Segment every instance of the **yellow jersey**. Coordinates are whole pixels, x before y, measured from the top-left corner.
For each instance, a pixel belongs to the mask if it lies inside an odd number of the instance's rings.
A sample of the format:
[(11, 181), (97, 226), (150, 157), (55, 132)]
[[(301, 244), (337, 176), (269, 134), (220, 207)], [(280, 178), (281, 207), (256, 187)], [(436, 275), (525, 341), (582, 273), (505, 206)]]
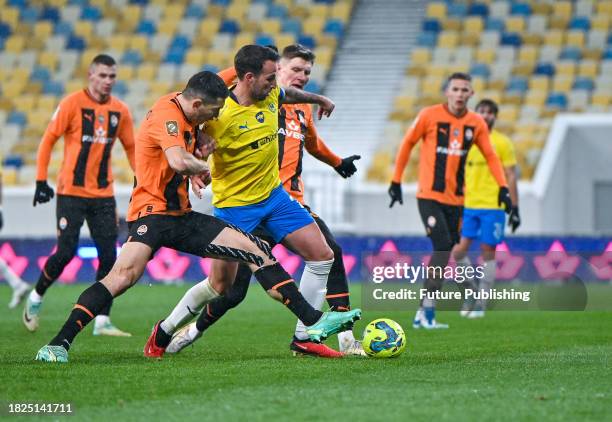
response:
[[(467, 156), (465, 172), (465, 192), (464, 207), (476, 209), (503, 209), (503, 206), (498, 206), (498, 196), (499, 188), (498, 184), (492, 175), (488, 167), (487, 162), (478, 148), (471, 147)], [(491, 143), (501, 161), (503, 166), (507, 167), (516, 165), (516, 158), (513, 145), (508, 137), (495, 130), (490, 133)]]
[(233, 93), (228, 97), (217, 119), (206, 124), (205, 132), (216, 140), (217, 147), (210, 159), (212, 181), (213, 205), (218, 208), (249, 205), (255, 204), (268, 198), (273, 189), (280, 185), (278, 158), (278, 113), (279, 101), (284, 95), (284, 91), (276, 86), (265, 99), (248, 106), (239, 105)]

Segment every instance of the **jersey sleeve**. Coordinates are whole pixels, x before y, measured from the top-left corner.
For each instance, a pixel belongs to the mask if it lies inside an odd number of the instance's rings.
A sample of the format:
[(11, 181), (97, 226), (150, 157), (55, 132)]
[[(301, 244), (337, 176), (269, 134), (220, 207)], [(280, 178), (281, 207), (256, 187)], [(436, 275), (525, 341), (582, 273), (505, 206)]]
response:
[(426, 110), (422, 110), (407, 131), (401, 143), (396, 159), (394, 174), (392, 181), (396, 183), (401, 183), (404, 170), (410, 158), (411, 151), (418, 141), (425, 135), (427, 126), (427, 115)]
[(222, 78), (226, 86), (230, 86), (234, 85), (237, 78), (237, 74), (235, 69), (234, 67), (231, 67), (224, 69), (217, 73), (218, 76)]
[(496, 153), (490, 141), (488, 128), (484, 120), (480, 119), (479, 123), (476, 129), (475, 142), (486, 160), (491, 173), (500, 187), (505, 185), (507, 188), (507, 183), (501, 161), (499, 157)]
[(68, 128), (73, 115), (74, 106), (70, 98), (65, 98), (60, 103), (52, 116), (50, 121), (43, 135), (37, 154), (37, 171), (36, 180), (46, 180), (48, 177), (48, 166), (50, 161), (52, 149), (57, 140), (65, 133)]
[(184, 123), (179, 115), (167, 113), (162, 115), (152, 116), (154, 119), (149, 126), (149, 136), (152, 141), (160, 146), (164, 151), (169, 148), (176, 146), (185, 147), (185, 142), (181, 135), (184, 129)]
[(119, 138), (126, 152), (127, 157), (131, 167), (134, 172), (135, 170), (135, 149), (134, 130), (133, 119), (129, 110), (126, 106), (123, 111), (125, 118), (121, 120), (120, 125), (118, 133)]
[(309, 112), (307, 118), (307, 124), (305, 140), (305, 146), (307, 151), (313, 156), (319, 160), (333, 167), (337, 166), (343, 161), (340, 157), (333, 153), (319, 136), (316, 127), (312, 118), (312, 112)]

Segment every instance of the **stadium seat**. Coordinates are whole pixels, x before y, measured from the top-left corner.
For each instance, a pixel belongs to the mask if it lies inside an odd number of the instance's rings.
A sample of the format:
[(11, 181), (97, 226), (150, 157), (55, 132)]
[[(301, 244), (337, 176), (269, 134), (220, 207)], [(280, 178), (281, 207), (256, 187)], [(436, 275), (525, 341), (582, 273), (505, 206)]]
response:
[(546, 107), (550, 108), (554, 108), (564, 110), (567, 108), (567, 97), (564, 93), (556, 92), (551, 92), (548, 96), (546, 100)]

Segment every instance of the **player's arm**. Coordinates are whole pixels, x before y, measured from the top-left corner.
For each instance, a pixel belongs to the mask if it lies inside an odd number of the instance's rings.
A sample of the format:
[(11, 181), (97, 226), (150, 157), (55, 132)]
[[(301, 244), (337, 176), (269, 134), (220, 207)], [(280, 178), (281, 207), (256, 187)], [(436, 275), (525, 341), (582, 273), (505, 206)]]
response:
[(186, 151), (184, 147), (175, 145), (164, 150), (165, 155), (171, 168), (179, 174), (188, 176), (195, 175), (199, 175), (208, 171), (208, 165), (203, 161), (198, 159), (192, 154)]
[(68, 128), (72, 114), (73, 107), (70, 102), (64, 100), (59, 105), (52, 117), (43, 135), (37, 154), (37, 164), (36, 187), (33, 202), (33, 207), (38, 203), (45, 203), (51, 200), (54, 196), (54, 190), (47, 184), (48, 172), (48, 168), (51, 156), (52, 149), (56, 142), (65, 132)]
[(394, 173), (388, 192), (391, 199), (390, 208), (397, 202), (403, 205), (403, 198), (401, 184), (403, 173), (408, 162), (413, 148), (416, 144), (424, 135), (426, 131), (426, 118), (423, 112), (421, 112), (407, 131), (401, 143), (401, 145), (396, 157)]
[(486, 125), (483, 120), (475, 135), (475, 142), (486, 160), (491, 173), (499, 186), (498, 203), (499, 205), (503, 204), (507, 214), (512, 210), (512, 202), (501, 160), (495, 152), (491, 144), (488, 131)]
[(334, 168), (342, 177), (346, 178), (352, 176), (357, 170), (353, 162), (354, 161), (360, 159), (360, 155), (353, 155), (343, 159), (335, 154), (331, 150), (319, 136), (313, 121), (311, 114), (309, 114), (307, 120), (305, 143), (306, 150), (314, 157)]
[(225, 85), (229, 87), (235, 84), (237, 79), (237, 75), (236, 71), (234, 67), (230, 67), (225, 69), (224, 69), (217, 73), (218, 76), (221, 77), (225, 84)]
[(122, 120), (120, 124), (119, 137), (125, 151), (131, 168), (134, 173), (136, 171), (135, 162), (135, 144), (134, 133), (133, 120), (131, 114), (126, 107), (125, 112), (126, 118)]
[(321, 95), (312, 93), (293, 87), (286, 87), (280, 91), (285, 93), (281, 95), (281, 102), (287, 104), (315, 104), (319, 105), (318, 118), (321, 119), (323, 115), (329, 117), (336, 106), (329, 98)]

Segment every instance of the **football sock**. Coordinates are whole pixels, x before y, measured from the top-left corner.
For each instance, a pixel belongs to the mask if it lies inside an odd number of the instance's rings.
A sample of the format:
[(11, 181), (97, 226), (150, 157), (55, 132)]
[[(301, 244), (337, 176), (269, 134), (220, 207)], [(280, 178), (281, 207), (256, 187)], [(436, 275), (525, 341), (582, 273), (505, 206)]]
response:
[[(490, 261), (485, 261), (483, 271), (484, 275), (480, 281), (480, 291), (487, 291), (492, 289), (495, 281), (496, 273), (496, 260), (488, 260)], [(487, 304), (487, 300), (483, 299), (479, 299), (476, 304), (477, 309), (481, 310), (485, 310)]]
[(322, 312), (313, 308), (306, 300), (299, 291), (294, 281), (291, 277), (282, 267), (279, 262), (275, 264), (259, 268), (254, 274), (257, 280), (266, 291), (271, 290), (275, 290), (282, 296), (283, 302), (295, 316), (308, 326), (312, 325), (318, 321), (322, 316)]
[(77, 334), (96, 316), (103, 307), (113, 300), (113, 297), (106, 287), (100, 282), (96, 282), (84, 291), (78, 299), (77, 303), (72, 310), (66, 322), (58, 334), (51, 341), (48, 345), (53, 345), (62, 346), (68, 350)]
[(108, 315), (106, 315), (100, 314), (96, 316), (94, 322), (96, 327), (102, 327), (110, 323), (110, 319)]
[(13, 290), (17, 289), (23, 282), (14, 272), (3, 259), (0, 258), (0, 274), (7, 282)]
[(352, 330), (347, 330), (342, 332), (338, 333), (338, 337), (339, 347), (341, 351), (349, 347), (355, 342), (355, 338)]
[(183, 325), (194, 317), (198, 315), (205, 305), (217, 298), (221, 296), (214, 290), (210, 284), (209, 278), (207, 278), (195, 285), (187, 291), (168, 317), (162, 322), (161, 327), (166, 333), (171, 334), (179, 327)]
[[(299, 290), (308, 303), (315, 309), (320, 310), (325, 300), (326, 288), (328, 277), (334, 259), (325, 261), (305, 261), (305, 266), (301, 280)], [(295, 331), (295, 337), (299, 340), (305, 340), (309, 338), (306, 332), (306, 327), (302, 321), (298, 320)]]
[(465, 276), (467, 269), (473, 266), (470, 259), (467, 255), (464, 257), (456, 261), (457, 267), (463, 268), (462, 276), (464, 277), (464, 281), (460, 282), (457, 281), (457, 285), (461, 290), (465, 291), (465, 289), (474, 289), (475, 285), (473, 277), (469, 277)]
[(30, 293), (29, 296), (29, 300), (33, 302), (39, 303), (42, 302), (43, 299), (34, 288)]
[(35, 291), (42, 297), (45, 293), (48, 288), (52, 285), (55, 280), (56, 279), (51, 279), (47, 277), (45, 273), (45, 269), (42, 270), (40, 274), (39, 278), (35, 287)]

